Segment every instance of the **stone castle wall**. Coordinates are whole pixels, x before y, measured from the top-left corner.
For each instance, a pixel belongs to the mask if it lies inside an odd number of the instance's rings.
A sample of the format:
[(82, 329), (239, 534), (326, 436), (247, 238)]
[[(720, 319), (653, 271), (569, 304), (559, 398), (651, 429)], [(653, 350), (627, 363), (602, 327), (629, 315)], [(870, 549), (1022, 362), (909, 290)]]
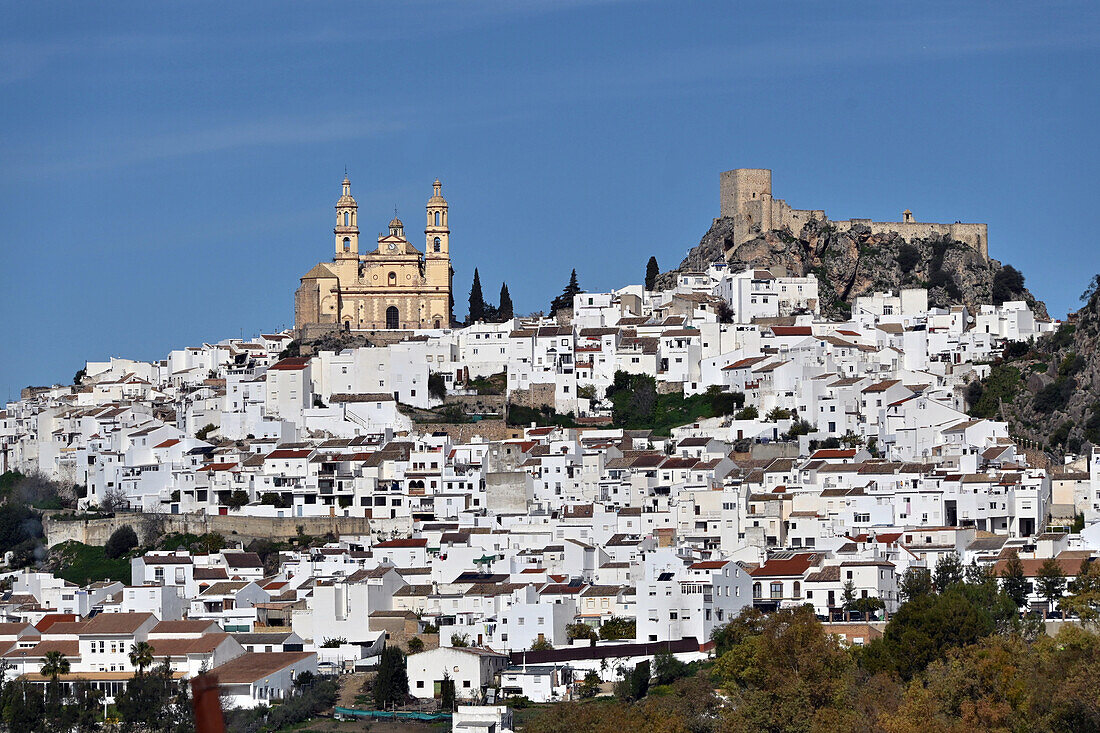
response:
[(297, 536), (299, 526), (305, 534), (317, 536), (331, 532), (337, 535), (364, 535), (370, 532), (371, 520), (360, 517), (306, 517), (276, 518), (226, 515), (180, 514), (149, 515), (138, 513), (124, 513), (110, 518), (78, 521), (59, 521), (45, 516), (43, 523), (48, 547), (71, 540), (90, 545), (104, 545), (114, 531), (129, 524), (137, 533), (142, 542), (154, 540), (149, 535), (159, 533), (222, 534), (229, 542), (240, 541), (246, 543), (256, 539), (289, 539)]
[(969, 245), (988, 259), (988, 226), (983, 223), (933, 223), (909, 221), (895, 222), (875, 222), (869, 219), (829, 220), (823, 210), (801, 210), (790, 207), (785, 200), (773, 198), (771, 186), (771, 171), (767, 169), (739, 169), (720, 173), (720, 216), (734, 219), (734, 246), (754, 238), (758, 232), (787, 229), (796, 234), (812, 219), (827, 221), (839, 231), (847, 231), (856, 226), (868, 226), (873, 234), (885, 234), (895, 232), (905, 240), (935, 236), (946, 236)]

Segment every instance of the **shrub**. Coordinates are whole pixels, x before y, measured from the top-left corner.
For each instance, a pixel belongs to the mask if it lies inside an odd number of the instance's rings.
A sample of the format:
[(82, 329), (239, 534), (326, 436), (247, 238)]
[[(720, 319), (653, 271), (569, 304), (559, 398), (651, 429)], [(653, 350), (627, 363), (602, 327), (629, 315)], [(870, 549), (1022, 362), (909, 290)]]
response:
[(903, 273), (911, 273), (920, 260), (920, 251), (916, 246), (906, 243), (900, 246), (898, 251), (897, 260), (899, 267)]
[(751, 405), (739, 411), (735, 415), (735, 420), (755, 420), (760, 416), (756, 407)]
[(409, 639), (407, 643), (407, 647), (409, 654), (416, 654), (422, 652), (425, 646), (424, 642), (421, 638), (414, 636)]
[(337, 637), (327, 638), (326, 636), (323, 640), (319, 648), (338, 648), (343, 645), (347, 644), (347, 639), (344, 637)]
[(208, 423), (196, 432), (195, 437), (200, 440), (205, 440), (211, 433), (218, 429), (214, 424)]
[(131, 550), (138, 546), (138, 538), (134, 529), (129, 524), (119, 528), (113, 532), (104, 547), (105, 556), (109, 559), (117, 559), (124, 556)]
[(429, 395), (440, 400), (444, 400), (447, 393), (446, 384), (443, 375), (439, 373), (431, 373), (428, 378), (428, 387)]

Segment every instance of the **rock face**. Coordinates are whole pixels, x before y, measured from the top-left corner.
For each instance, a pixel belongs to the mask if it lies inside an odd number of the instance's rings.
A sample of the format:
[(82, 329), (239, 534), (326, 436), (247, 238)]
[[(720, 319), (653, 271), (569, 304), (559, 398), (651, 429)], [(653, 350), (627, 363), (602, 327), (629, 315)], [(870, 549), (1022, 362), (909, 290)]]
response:
[(733, 219), (720, 217), (677, 268), (658, 277), (657, 288), (672, 287), (677, 272), (705, 270), (712, 262), (727, 260), (735, 271), (749, 267), (784, 268), (789, 276), (817, 275), (823, 314), (830, 317), (847, 317), (853, 298), (878, 291), (897, 290), (904, 287), (926, 287), (929, 291), (929, 304), (937, 308), (962, 303), (974, 309), (979, 304), (1011, 300), (1026, 300), (1039, 317), (1047, 318), (1046, 306), (1023, 287), (1022, 277), (1012, 268), (1005, 268), (995, 260), (985, 260), (979, 252), (964, 243), (938, 237), (906, 241), (895, 233), (873, 234), (868, 227), (854, 227), (851, 231), (837, 232), (826, 222), (810, 221), (796, 236), (787, 230), (766, 232), (738, 246), (733, 245)]
[(1022, 345), (1007, 349), (1005, 357), (981, 384), (981, 390), (997, 390), (1001, 397), (993, 417), (1007, 421), (1012, 433), (1055, 455), (1067, 453), (1088, 455), (1090, 446), (1100, 445), (1100, 349), (1100, 290), (1095, 279), (1086, 299), (1086, 305), (1078, 312), (1076, 322), (1063, 324), (1055, 333), (1044, 337), (1029, 347)]

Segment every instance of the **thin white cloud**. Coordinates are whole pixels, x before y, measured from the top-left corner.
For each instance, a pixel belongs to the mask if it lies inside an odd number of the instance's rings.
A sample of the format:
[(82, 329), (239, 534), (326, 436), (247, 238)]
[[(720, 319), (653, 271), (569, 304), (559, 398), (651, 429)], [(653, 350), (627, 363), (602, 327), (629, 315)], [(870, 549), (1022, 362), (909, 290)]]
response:
[(95, 150), (73, 152), (41, 151), (6, 169), (3, 175), (15, 179), (34, 179), (65, 173), (118, 168), (164, 159), (266, 146), (278, 146), (364, 139), (382, 136), (406, 129), (402, 122), (391, 118), (381, 121), (355, 115), (326, 115), (320, 117), (272, 118), (231, 123), (211, 124), (136, 138), (120, 137), (99, 144)]

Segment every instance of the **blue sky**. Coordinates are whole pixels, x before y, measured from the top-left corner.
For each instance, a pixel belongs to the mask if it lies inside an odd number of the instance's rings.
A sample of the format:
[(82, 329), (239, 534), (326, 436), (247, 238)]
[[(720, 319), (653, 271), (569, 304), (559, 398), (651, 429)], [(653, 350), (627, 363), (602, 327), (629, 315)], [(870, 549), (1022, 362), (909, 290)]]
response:
[(718, 173), (734, 167), (771, 167), (775, 193), (797, 207), (825, 209), (833, 218), (895, 219), (907, 207), (921, 220), (989, 222), (991, 256), (1021, 268), (1032, 291), (1062, 317), (1100, 265), (1095, 235), (1100, 7), (1095, 3), (514, 2), (401, 3), (3, 3), (0, 27), (0, 261), (4, 282), (0, 396), (17, 397), (20, 386), (68, 381), (85, 360), (121, 356), (156, 360), (173, 348), (279, 328), (292, 322), (292, 294), (300, 276), (332, 252), (332, 209), (347, 165), (365, 238), (384, 228), (395, 205), (414, 233), (437, 175), (450, 202), (457, 315), (463, 315), (475, 265), (491, 301), (506, 280), (518, 311), (544, 310), (576, 266), (582, 287), (598, 291), (640, 281), (650, 254), (668, 269), (696, 244), (718, 211)]

